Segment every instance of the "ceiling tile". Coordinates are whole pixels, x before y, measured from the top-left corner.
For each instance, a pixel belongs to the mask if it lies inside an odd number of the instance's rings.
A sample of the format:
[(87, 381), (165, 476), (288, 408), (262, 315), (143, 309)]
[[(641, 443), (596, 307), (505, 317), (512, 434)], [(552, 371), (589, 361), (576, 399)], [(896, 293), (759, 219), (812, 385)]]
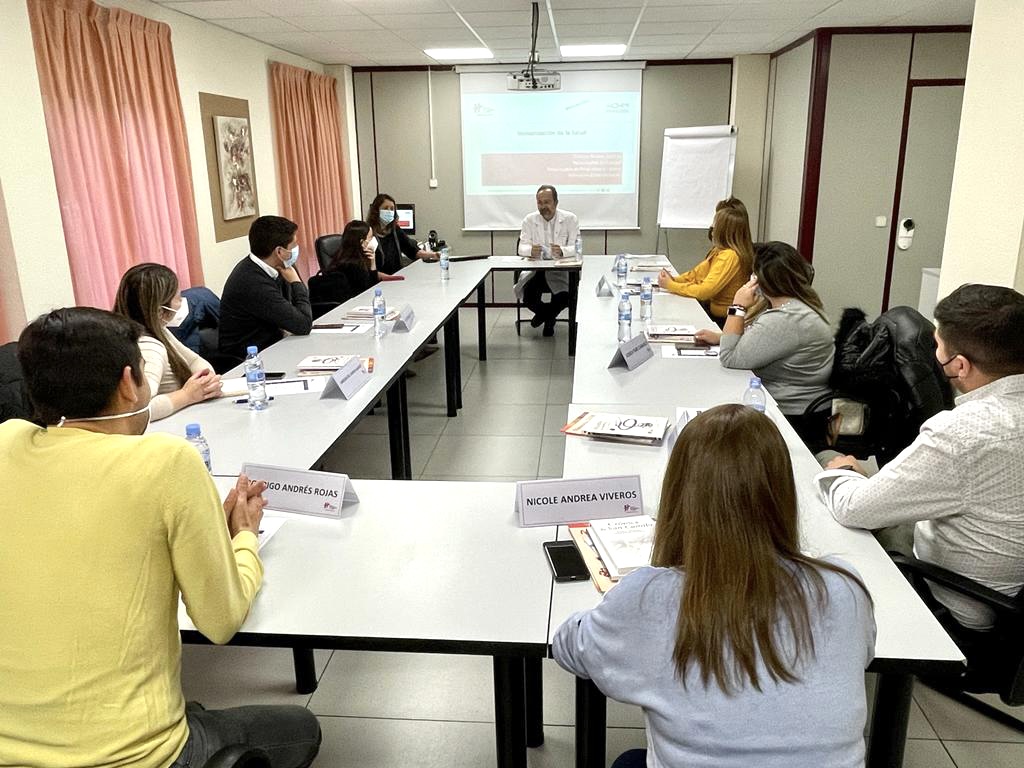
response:
[[(531, 24), (531, 12), (527, 11), (483, 12), (462, 12), (464, 17), (468, 23), (474, 27), (510, 27), (519, 26), (530, 28)], [(542, 13), (540, 26), (547, 26), (546, 14)]]
[[(411, 48), (411, 44), (389, 31), (325, 31), (317, 36), (346, 50), (361, 53), (385, 53), (389, 51), (404, 51)], [(378, 58), (371, 55), (371, 58)]]
[(910, 25), (921, 24), (971, 24), (973, 20), (973, 0), (933, 0), (929, 2), (919, 3), (911, 10), (895, 19), (893, 23)]
[(388, 16), (392, 26), (402, 24), (402, 17), (408, 14), (423, 13), (451, 13), (451, 9), (444, 0), (346, 0), (347, 4), (365, 13), (376, 15)]
[(672, 56), (683, 57), (695, 46), (691, 45), (669, 46), (654, 45), (648, 46), (631, 46), (626, 55), (631, 58), (647, 56)]
[(398, 33), (412, 29), (466, 29), (465, 25), (459, 20), (458, 16), (450, 12), (446, 13), (436, 13), (406, 14), (399, 17), (382, 15), (378, 13), (369, 13), (370, 17), (382, 25)]
[(230, 19), (220, 19), (216, 20), (217, 25), (246, 35), (258, 37), (263, 34), (299, 31), (297, 27), (284, 20), (272, 17), (260, 17), (256, 18)]
[(666, 6), (650, 6), (644, 11), (643, 22), (708, 21), (721, 21), (728, 17), (733, 9), (732, 5), (670, 5)]
[(190, 2), (172, 2), (164, 4), (167, 8), (202, 19), (217, 19), (252, 18), (267, 15), (254, 6), (250, 0), (203, 0)]
[(618, 8), (619, 9), (561, 10), (555, 9), (554, 16), (556, 29), (560, 35), (563, 25), (618, 23), (632, 25), (636, 20), (638, 13), (638, 9), (632, 8)]
[(356, 14), (360, 12), (344, 0), (250, 0), (254, 6), (260, 10), (275, 16), (285, 18), (309, 16), (350, 15)]
[[(644, 4), (644, 0), (552, 0), (554, 10), (585, 10), (605, 8), (634, 8), (638, 9)], [(543, 4), (541, 6), (542, 16), (547, 12)], [(728, 0), (730, 3), (736, 0)]]
[[(528, 46), (531, 39), (531, 31), (529, 28), (499, 27), (486, 28), (474, 27), (475, 31), (486, 40), (510, 40), (520, 42), (524, 45)], [(551, 40), (552, 36), (549, 28), (541, 27), (538, 31), (538, 40)]]
[(467, 31), (441, 30), (403, 30), (399, 35), (406, 43), (414, 46), (418, 49), (435, 48), (463, 48), (470, 47), (475, 48), (480, 47), (480, 41)]
[(659, 23), (647, 21), (646, 16), (637, 29), (637, 34), (696, 34), (705, 35), (720, 27), (714, 22), (695, 22), (691, 23), (681, 22), (665, 22)]
[[(525, 0), (450, 0), (452, 6), (462, 13), (475, 12), (509, 11), (519, 8), (521, 13), (529, 20), (531, 13), (530, 3)], [(540, 13), (542, 20), (546, 14), (546, 8), (543, 0), (540, 1)], [(562, 0), (552, 0), (560, 5)], [(631, 0), (639, 4), (641, 0)], [(630, 3), (623, 2), (619, 5), (625, 5)]]
[(303, 46), (316, 45), (323, 46), (325, 41), (309, 32), (297, 32), (287, 33), (277, 33), (261, 34), (259, 40), (273, 46), (282, 48), (286, 50), (291, 50), (297, 46)]
[(634, 39), (633, 43), (630, 47), (630, 53), (638, 48), (647, 47), (670, 48), (691, 48), (706, 39), (704, 35), (638, 35)]
[(361, 14), (354, 15), (289, 17), (289, 23), (299, 28), (313, 32), (360, 30), (379, 30), (384, 28), (371, 18)]
[(835, 4), (836, 0), (786, 0), (769, 4), (759, 3), (741, 3), (730, 16), (730, 20), (784, 19), (797, 20), (808, 19)]

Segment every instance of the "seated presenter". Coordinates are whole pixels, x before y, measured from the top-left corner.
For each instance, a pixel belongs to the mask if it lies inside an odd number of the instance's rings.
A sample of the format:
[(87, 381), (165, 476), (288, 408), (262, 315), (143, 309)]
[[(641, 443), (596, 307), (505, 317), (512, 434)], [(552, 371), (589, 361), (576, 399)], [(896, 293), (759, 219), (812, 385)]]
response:
[(139, 341), (144, 363), (144, 372), (153, 396), (149, 406), (152, 420), (161, 419), (189, 405), (221, 395), (221, 380), (209, 363), (170, 334), (167, 329), (178, 326), (188, 314), (188, 303), (179, 292), (177, 277), (172, 270), (160, 264), (144, 263), (130, 268), (122, 277), (115, 300), (114, 311), (140, 324), (144, 331)]
[(240, 359), (244, 357), (248, 346), (255, 345), (261, 350), (282, 339), (285, 333), (308, 336), (312, 327), (312, 314), (308, 291), (295, 268), (300, 253), (296, 235), (298, 227), (294, 222), (280, 216), (261, 216), (252, 223), (248, 235), (250, 254), (236, 265), (226, 281), (220, 307), (219, 347), (222, 353)]
[(177, 618), (180, 597), (195, 627), (214, 643), (228, 642), (246, 618), (263, 580), (257, 534), (262, 516), (264, 485), (240, 477), (223, 502), (197, 451), (183, 439), (164, 434), (144, 434), (149, 420), (150, 391), (138, 342), (143, 328), (120, 315), (88, 307), (55, 310), (34, 320), (19, 337), (18, 356), (38, 425), (14, 418), (0, 425), (0, 483), (6, 503), (0, 509), (0, 761), (7, 766), (122, 766), (126, 768), (201, 767), (224, 744), (241, 744), (267, 750), (274, 768), (309, 766), (319, 749), (320, 731), (316, 718), (304, 707), (266, 706), (211, 710), (184, 701), (181, 686), (181, 643)]
[(396, 204), (394, 198), (385, 193), (380, 193), (372, 200), (367, 213), (366, 222), (371, 228), (378, 242), (376, 268), (379, 272), (389, 275), (397, 273), (404, 265), (402, 259), (414, 260), (418, 259), (429, 262), (438, 261), (439, 254), (432, 251), (420, 251), (416, 242), (403, 231), (396, 219)]
[(329, 263), (319, 274), (309, 279), (310, 300), (315, 304), (341, 304), (366, 290), (379, 282), (376, 261), (377, 241), (369, 225), (361, 220), (354, 220), (347, 223), (342, 234), (339, 249), (331, 255)]
[(791, 768), (795, 766), (864, 766), (866, 704), (864, 670), (874, 656), (875, 626), (871, 600), (853, 568), (836, 558), (816, 559), (801, 553), (797, 521), (797, 497), (788, 448), (771, 418), (745, 406), (732, 404), (711, 408), (688, 423), (680, 434), (666, 469), (650, 565), (625, 575), (596, 608), (571, 616), (557, 631), (551, 645), (556, 662), (576, 676), (591, 679), (606, 696), (643, 708), (650, 758), (643, 749), (622, 754), (612, 768), (643, 768), (647, 766), (715, 766), (721, 768)]
[(737, 290), (749, 280), (753, 267), (753, 247), (746, 210), (742, 206), (731, 205), (718, 208), (715, 214), (711, 233), (712, 247), (704, 260), (691, 270), (673, 277), (664, 269), (659, 276), (659, 284), (661, 288), (677, 295), (694, 298), (706, 305), (711, 316), (721, 323), (726, 319), (728, 309)]
[[(519, 240), (518, 255), (524, 258), (539, 259), (572, 258), (576, 256), (576, 241), (579, 234), (579, 224), (576, 215), (568, 211), (558, 208), (558, 196), (556, 188), (550, 185), (542, 185), (536, 192), (537, 211), (527, 214), (523, 221)], [(543, 336), (553, 336), (556, 319), (559, 313), (569, 306), (568, 274), (563, 271), (539, 270), (525, 273), (516, 286), (517, 295), (534, 314), (530, 325), (535, 328), (543, 325)], [(552, 294), (550, 303), (545, 304), (542, 300), (542, 295), (547, 292)]]

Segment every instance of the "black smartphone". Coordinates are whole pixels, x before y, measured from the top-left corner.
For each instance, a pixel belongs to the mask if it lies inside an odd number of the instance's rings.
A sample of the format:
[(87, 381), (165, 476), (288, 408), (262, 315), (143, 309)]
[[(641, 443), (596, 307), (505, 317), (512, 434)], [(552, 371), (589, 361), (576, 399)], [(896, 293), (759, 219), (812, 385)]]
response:
[(285, 379), (286, 375), (286, 372), (280, 371), (265, 371), (265, 377), (268, 381)]
[(585, 563), (575, 545), (571, 540), (565, 541), (549, 541), (542, 544), (556, 582), (572, 581), (589, 579), (590, 575)]

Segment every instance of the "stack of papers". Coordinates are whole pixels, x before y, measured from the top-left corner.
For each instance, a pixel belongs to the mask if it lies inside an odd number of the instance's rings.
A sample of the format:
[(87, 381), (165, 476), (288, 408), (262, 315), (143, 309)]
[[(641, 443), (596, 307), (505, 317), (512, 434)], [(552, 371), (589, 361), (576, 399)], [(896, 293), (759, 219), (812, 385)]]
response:
[(696, 329), (694, 325), (657, 325), (653, 324), (645, 327), (645, 334), (649, 342), (655, 343), (660, 342), (680, 343), (709, 346), (695, 339)]
[(584, 411), (560, 430), (568, 435), (588, 436), (596, 439), (648, 445), (660, 444), (667, 430), (669, 419), (662, 417), (638, 416), (591, 412)]
[[(300, 376), (307, 375), (329, 374), (339, 369), (355, 356), (351, 355), (313, 355), (308, 356), (298, 363), (297, 369)], [(374, 357), (361, 357), (360, 359), (364, 369), (368, 372), (372, 373), (374, 365)]]

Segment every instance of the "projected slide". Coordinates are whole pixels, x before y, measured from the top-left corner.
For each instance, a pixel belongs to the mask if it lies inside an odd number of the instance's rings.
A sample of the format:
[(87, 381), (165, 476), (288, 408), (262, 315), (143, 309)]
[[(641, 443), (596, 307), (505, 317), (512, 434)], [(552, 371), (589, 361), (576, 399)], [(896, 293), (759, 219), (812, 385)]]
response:
[(640, 114), (640, 71), (629, 70), (606, 72), (563, 72), (563, 89), (556, 92), (507, 92), (503, 74), (461, 74), (465, 224), (468, 229), (518, 228), (524, 215), (535, 208), (534, 195), (539, 184), (554, 184), (558, 189), (561, 207), (577, 213), (584, 228), (636, 227)]

